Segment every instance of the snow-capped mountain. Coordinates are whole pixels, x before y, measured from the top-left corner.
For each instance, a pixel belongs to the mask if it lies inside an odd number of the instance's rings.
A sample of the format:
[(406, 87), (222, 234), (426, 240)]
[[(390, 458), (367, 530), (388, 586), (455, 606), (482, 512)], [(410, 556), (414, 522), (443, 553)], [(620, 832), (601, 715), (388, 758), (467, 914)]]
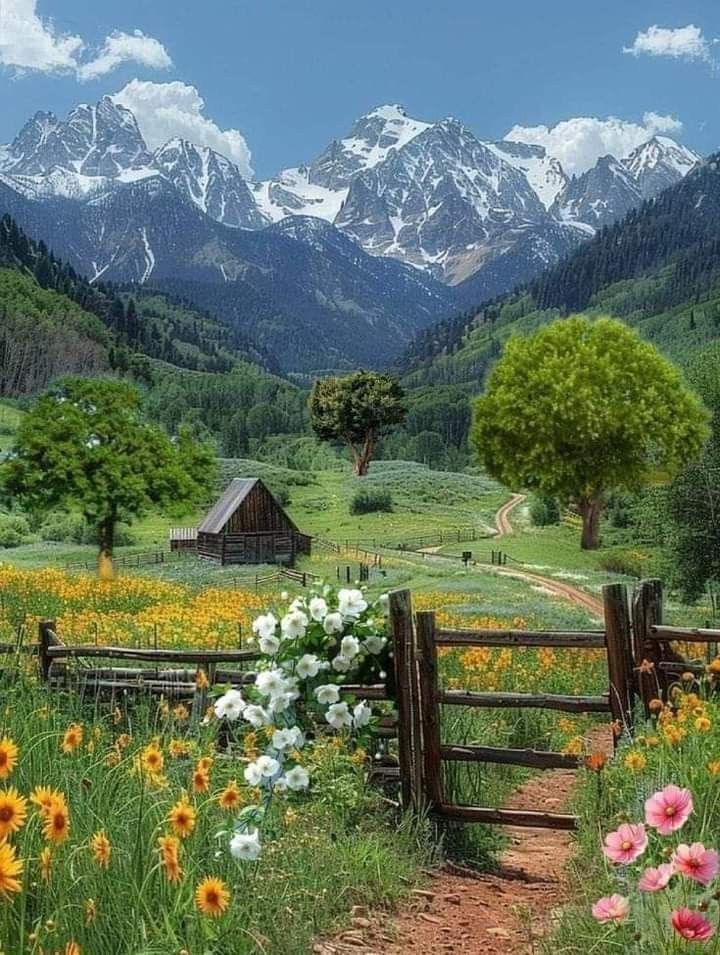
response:
[(638, 185), (644, 198), (652, 198), (660, 192), (677, 182), (699, 164), (701, 158), (697, 153), (667, 137), (655, 136), (646, 143), (638, 147), (623, 160), (623, 164)]
[(498, 156), (522, 172), (546, 209), (551, 207), (558, 194), (567, 183), (568, 179), (559, 160), (550, 156), (543, 146), (534, 145), (506, 140), (502, 140), (488, 145)]

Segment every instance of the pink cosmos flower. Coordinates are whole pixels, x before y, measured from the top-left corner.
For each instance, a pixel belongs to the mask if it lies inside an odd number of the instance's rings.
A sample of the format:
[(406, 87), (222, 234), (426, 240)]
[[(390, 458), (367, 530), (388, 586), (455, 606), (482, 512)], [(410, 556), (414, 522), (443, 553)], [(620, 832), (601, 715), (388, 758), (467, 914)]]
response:
[(689, 817), (693, 810), (693, 802), (691, 792), (671, 784), (661, 791), (657, 792), (646, 801), (645, 806), (646, 823), (657, 830), (661, 835), (668, 835), (682, 827)]
[(682, 908), (672, 912), (671, 919), (674, 930), (686, 940), (704, 942), (711, 938), (714, 933), (714, 928), (701, 914), (687, 908)]
[(704, 885), (710, 884), (717, 876), (720, 865), (718, 853), (713, 850), (708, 850), (700, 843), (695, 842), (691, 845), (682, 844), (677, 847), (673, 856), (673, 860), (676, 870), (685, 876)]
[(672, 876), (675, 872), (675, 865), (672, 863), (660, 864), (657, 868), (649, 868), (644, 871), (638, 883), (638, 888), (644, 892), (655, 892), (664, 889), (668, 884)]
[(617, 922), (621, 922), (628, 916), (630, 909), (629, 899), (617, 894), (608, 897), (604, 897), (598, 900), (592, 907), (592, 914), (600, 923)]
[(635, 861), (646, 849), (648, 842), (646, 831), (643, 824), (625, 824), (619, 826), (617, 830), (608, 834), (604, 841), (603, 852), (607, 858), (616, 864), (627, 865)]

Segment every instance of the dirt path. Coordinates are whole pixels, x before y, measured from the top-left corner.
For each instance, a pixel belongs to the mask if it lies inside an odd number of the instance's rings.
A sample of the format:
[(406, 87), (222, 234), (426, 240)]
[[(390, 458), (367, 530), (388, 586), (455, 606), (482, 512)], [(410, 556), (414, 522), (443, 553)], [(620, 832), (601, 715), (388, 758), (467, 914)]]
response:
[(504, 575), (526, 580), (539, 586), (553, 594), (584, 608), (599, 620), (603, 620), (603, 604), (601, 600), (580, 588), (551, 578), (525, 571), (503, 567), (502, 569), (494, 567), (493, 572)]
[(520, 504), (526, 500), (526, 496), (522, 494), (513, 494), (510, 499), (497, 510), (495, 517), (495, 523), (497, 531), (497, 536), (501, 536), (513, 533), (513, 528), (510, 519), (511, 512)]
[[(352, 913), (352, 928), (338, 937), (317, 943), (313, 949), (318, 955), (428, 955), (435, 953), (457, 953), (461, 955), (538, 955), (537, 943), (545, 936), (560, 905), (571, 896), (567, 867), (573, 852), (571, 833), (513, 827), (505, 829), (510, 841), (495, 874), (475, 874), (451, 865), (444, 870), (431, 873), (427, 889), (415, 891), (411, 902), (395, 917), (356, 906)], [(530, 808), (557, 812), (569, 809), (575, 782), (573, 771), (555, 770), (536, 775), (516, 791), (506, 805), (515, 808)], [(589, 749), (610, 752), (612, 746), (608, 728), (602, 727), (590, 733)]]

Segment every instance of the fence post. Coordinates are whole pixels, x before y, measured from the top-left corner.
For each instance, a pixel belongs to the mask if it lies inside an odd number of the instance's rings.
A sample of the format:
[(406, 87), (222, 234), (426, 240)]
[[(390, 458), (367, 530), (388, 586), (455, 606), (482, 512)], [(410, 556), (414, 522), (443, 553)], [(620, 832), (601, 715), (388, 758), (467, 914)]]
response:
[(645, 706), (646, 715), (650, 713), (649, 706), (650, 701), (661, 696), (664, 684), (663, 674), (659, 671), (658, 666), (662, 659), (663, 653), (662, 645), (657, 641), (649, 639), (650, 627), (662, 623), (662, 582), (658, 579), (648, 579), (640, 582), (634, 590), (632, 605), (633, 633), (633, 662), (639, 694)]
[(396, 703), (398, 715), (398, 751), (402, 806), (405, 811), (418, 805), (421, 791), (420, 766), (417, 756), (419, 752), (419, 727), (416, 716), (415, 683), (413, 676), (415, 668), (414, 640), (411, 597), (409, 589), (390, 592), (390, 618), (393, 648), (393, 658), (396, 692)]
[(623, 729), (629, 729), (632, 724), (632, 717), (634, 694), (632, 671), (632, 631), (627, 590), (625, 584), (610, 584), (603, 587), (603, 598), (609, 680), (609, 700), (613, 719), (618, 722)]
[(47, 652), (50, 646), (56, 645), (55, 634), (56, 622), (53, 620), (42, 620), (39, 625), (39, 638), (38, 659), (40, 674), (42, 682), (47, 682), (49, 678), (49, 672), (52, 661)]
[(442, 772), (440, 710), (438, 696), (438, 678), (437, 649), (435, 639), (435, 614), (431, 612), (421, 612), (416, 615), (417, 660), (419, 700), (418, 705), (422, 728), (422, 797), (430, 808), (442, 805), (445, 801)]

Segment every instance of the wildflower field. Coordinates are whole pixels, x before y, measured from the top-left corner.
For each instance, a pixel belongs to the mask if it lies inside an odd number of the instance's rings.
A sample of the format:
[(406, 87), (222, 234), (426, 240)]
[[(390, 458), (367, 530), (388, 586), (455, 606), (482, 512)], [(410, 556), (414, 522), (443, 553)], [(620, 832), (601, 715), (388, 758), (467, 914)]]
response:
[(720, 863), (720, 699), (717, 694), (720, 658), (709, 664), (704, 679), (687, 674), (671, 691), (671, 704), (654, 701), (647, 722), (639, 716), (634, 733), (626, 735), (615, 759), (606, 764), (599, 760), (586, 770), (577, 802), (582, 821), (577, 862), (580, 898), (567, 909), (546, 951), (556, 953), (607, 952), (674, 955), (694, 951), (720, 953)]

